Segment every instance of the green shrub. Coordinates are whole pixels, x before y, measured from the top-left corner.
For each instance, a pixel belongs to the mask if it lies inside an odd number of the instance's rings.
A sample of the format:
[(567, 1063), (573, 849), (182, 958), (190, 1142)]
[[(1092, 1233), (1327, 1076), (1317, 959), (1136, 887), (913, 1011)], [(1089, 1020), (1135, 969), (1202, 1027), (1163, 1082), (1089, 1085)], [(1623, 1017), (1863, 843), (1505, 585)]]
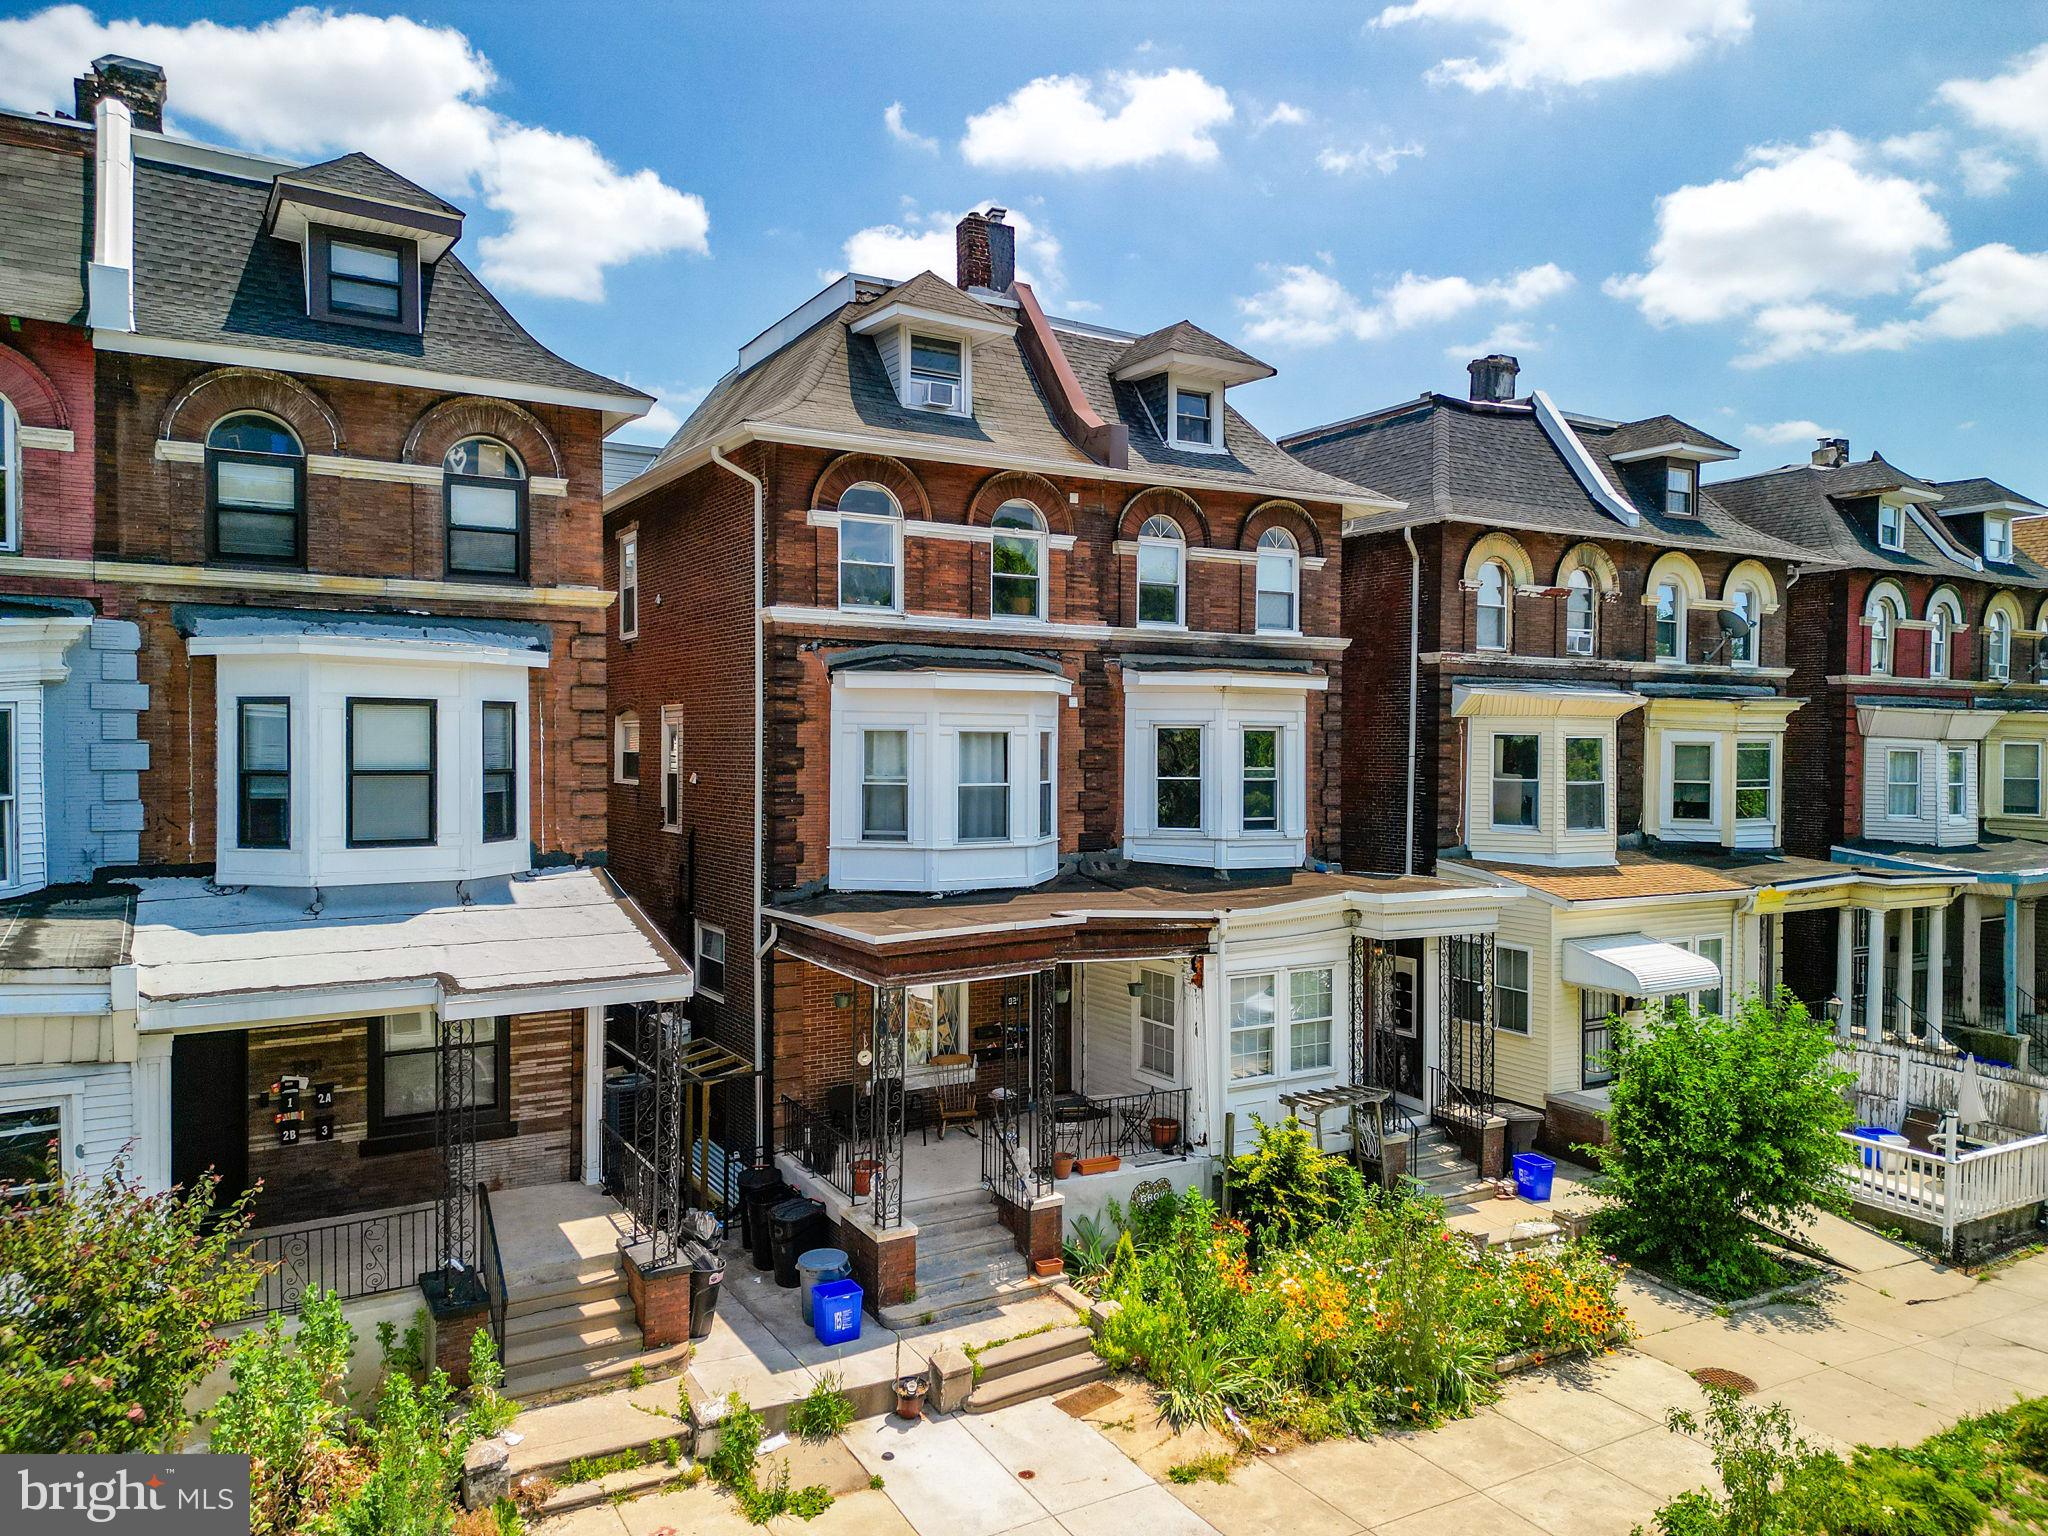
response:
[(1847, 1078), (1832, 1066), (1833, 1034), (1786, 991), (1774, 1002), (1747, 998), (1731, 1018), (1695, 1012), (1680, 999), (1665, 1004), (1640, 1023), (1618, 1018), (1614, 1027), (1609, 1145), (1594, 1150), (1607, 1203), (1596, 1217), (1596, 1233), (1614, 1250), (1682, 1283), (1721, 1297), (1745, 1297), (1790, 1277), (1759, 1244), (1756, 1224), (1779, 1228), (1803, 1224), (1819, 1211), (1846, 1209), (1847, 1191), (1841, 1172), (1850, 1150), (1836, 1133), (1852, 1119), (1843, 1091)]
[(742, 1514), (753, 1524), (763, 1525), (786, 1513), (809, 1521), (832, 1505), (831, 1493), (821, 1484), (791, 1490), (788, 1463), (781, 1463), (765, 1487), (756, 1479), (755, 1460), (766, 1430), (762, 1418), (736, 1392), (729, 1395), (720, 1425), (718, 1447), (703, 1463), (708, 1474), (731, 1493)]
[(251, 1456), (251, 1529), (255, 1536), (292, 1532), (299, 1528), (302, 1509), (324, 1507), (327, 1486), (344, 1458), (346, 1406), (343, 1391), (355, 1341), (336, 1294), (313, 1291), (302, 1300), (299, 1329), (287, 1335), (282, 1318), (272, 1315), (261, 1329), (245, 1334), (234, 1343), (229, 1389), (214, 1409), (210, 1448), (216, 1452)]
[(517, 1418), (521, 1408), (517, 1402), (502, 1395), (504, 1372), (498, 1358), (494, 1337), (487, 1328), (478, 1328), (470, 1338), (470, 1422), (473, 1433), (480, 1437), (490, 1437), (509, 1427)]
[(844, 1432), (854, 1419), (854, 1403), (840, 1388), (841, 1378), (835, 1373), (824, 1373), (807, 1395), (789, 1411), (789, 1432), (806, 1441), (829, 1440)]
[(334, 1511), (333, 1530), (340, 1536), (445, 1536), (453, 1517), (454, 1497), (464, 1454), (475, 1433), (469, 1419), (454, 1412), (455, 1393), (445, 1374), (436, 1368), (418, 1385), (405, 1375), (388, 1375), (381, 1388), (374, 1418), (362, 1445), (370, 1473), (358, 1489)]
[(1303, 1241), (1325, 1225), (1350, 1219), (1366, 1202), (1366, 1188), (1360, 1175), (1348, 1162), (1317, 1150), (1309, 1131), (1291, 1115), (1271, 1126), (1255, 1115), (1256, 1141), (1252, 1149), (1231, 1162), (1229, 1185), (1231, 1212), (1247, 1225), (1255, 1249), (1265, 1245), (1284, 1246)]

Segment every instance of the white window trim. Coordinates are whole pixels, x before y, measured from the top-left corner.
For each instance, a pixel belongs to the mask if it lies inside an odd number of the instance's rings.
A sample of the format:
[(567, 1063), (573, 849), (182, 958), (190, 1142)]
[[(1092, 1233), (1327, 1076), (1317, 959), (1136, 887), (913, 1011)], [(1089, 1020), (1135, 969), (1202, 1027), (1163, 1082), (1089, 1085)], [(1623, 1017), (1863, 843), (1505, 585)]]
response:
[[(1563, 790), (1563, 832), (1567, 835), (1604, 834), (1610, 831), (1613, 821), (1611, 760), (1613, 755), (1610, 733), (1567, 730), (1561, 734), (1561, 753), (1560, 780)], [(1600, 789), (1601, 819), (1596, 826), (1574, 826), (1571, 820), (1571, 792), (1575, 784), (1582, 786), (1589, 783), (1597, 783)], [(1580, 740), (1592, 740), (1600, 749), (1600, 775), (1597, 781), (1570, 779), (1570, 751), (1572, 743)]]
[[(626, 742), (629, 728), (633, 737), (633, 751), (637, 756), (644, 752), (644, 744), (639, 731), (640, 724), (636, 711), (619, 711), (614, 717), (613, 744), (613, 783), (620, 785), (637, 785), (640, 781), (638, 773), (629, 778), (625, 771)], [(640, 766), (644, 768), (644, 759)]]
[[(1985, 558), (2003, 563), (2010, 563), (2013, 552), (2012, 522), (2009, 518), (1987, 515), (1983, 524), (1983, 552)], [(1999, 530), (2003, 538), (1994, 541), (1994, 530)]]
[[(1684, 585), (1675, 578), (1661, 582), (1652, 590), (1650, 608), (1652, 627), (1652, 661), (1661, 666), (1684, 666), (1687, 662), (1688, 617), (1689, 601)], [(1667, 588), (1672, 592), (1675, 630), (1673, 655), (1665, 656), (1657, 654), (1657, 632), (1660, 622), (1658, 611), (1661, 592)]]
[[(1876, 518), (1877, 541), (1880, 548), (1890, 552), (1903, 551), (1907, 511), (1904, 504), (1880, 498)], [(1887, 512), (1891, 515), (1892, 537), (1886, 538)]]
[[(0, 874), (0, 894), (18, 894), (46, 883), (47, 867), (43, 870), (45, 878), (32, 879), (23, 868), (23, 823), (28, 798), (22, 768), (25, 759), (21, 749), (21, 725), (27, 709), (13, 698), (0, 697), (0, 716), (7, 716), (6, 738), (14, 754), (14, 762), (7, 767), (13, 793), (5, 799), (6, 811), (0, 814)], [(42, 805), (39, 817), (47, 834), (48, 806)]]
[[(861, 614), (902, 614), (905, 610), (904, 520), (899, 510), (898, 515), (836, 512), (834, 563), (835, 585), (835, 603), (840, 611)], [(888, 525), (891, 531), (892, 600), (888, 606), (848, 602), (844, 596), (843, 579), (845, 566), (844, 529), (848, 523), (871, 523)]]
[[(1049, 606), (1051, 536), (1043, 511), (1032, 505), (1041, 526), (1035, 530), (991, 526), (989, 542), (989, 605), (991, 618), (1014, 620), (1028, 618), (1044, 622)], [(999, 573), (995, 565), (997, 540), (1031, 541), (1036, 549), (1035, 606), (1030, 615), (998, 613), (995, 607), (995, 585), (998, 578), (1019, 580), (1015, 573)]]
[(54, 1104), (59, 1110), (59, 1147), (61, 1172), (67, 1180), (77, 1177), (82, 1168), (81, 1148), (84, 1138), (85, 1116), (85, 1088), (82, 1080), (71, 1078), (0, 1082), (0, 1109), (16, 1110)]
[(1732, 639), (1729, 646), (1730, 664), (1737, 669), (1753, 669), (1761, 665), (1763, 605), (1762, 595), (1752, 586), (1742, 583), (1731, 597), (1730, 610), (1741, 614), (1740, 600), (1747, 599), (1747, 613), (1742, 615), (1749, 623), (1745, 651), (1738, 651)]
[[(1544, 764), (1544, 732), (1539, 729), (1525, 728), (1493, 731), (1488, 734), (1485, 766), (1489, 831), (1513, 835), (1539, 836), (1543, 834)], [(1527, 736), (1536, 742), (1536, 774), (1534, 782), (1535, 819), (1528, 823), (1502, 823), (1497, 820), (1494, 809), (1496, 802), (1495, 785), (1499, 777), (1499, 741), (1505, 738)]]
[[(1287, 770), (1288, 733), (1283, 722), (1240, 719), (1233, 737), (1237, 747), (1234, 826), (1236, 834), (1242, 837), (1273, 837), (1281, 834), (1286, 824), (1285, 793)], [(1274, 770), (1272, 780), (1274, 800), (1274, 826), (1253, 828), (1245, 825), (1245, 755), (1246, 736), (1253, 731), (1271, 733), (1274, 738)]]
[(1519, 1030), (1507, 1027), (1500, 1022), (1503, 1015), (1498, 994), (1493, 1001), (1494, 1031), (1523, 1039), (1533, 1038), (1535, 1031), (1535, 976), (1533, 964), (1533, 950), (1527, 946), (1496, 943), (1495, 984), (1496, 994), (1509, 990), (1503, 980), (1503, 971), (1499, 964), (1499, 956), (1503, 953), (1516, 953), (1524, 958), (1526, 985), (1521, 991), (1528, 1000), (1527, 1015), (1527, 1027)]
[(1937, 599), (1929, 608), (1929, 677), (1948, 679), (1953, 665), (1953, 642), (1961, 627), (1959, 614), (1946, 599)]
[[(899, 401), (905, 408), (927, 414), (970, 419), (973, 414), (973, 342), (971, 337), (933, 322), (904, 322), (899, 331), (898, 371), (901, 381)], [(961, 360), (958, 406), (952, 410), (927, 405), (912, 399), (912, 362), (915, 339), (920, 336), (952, 343), (959, 347)]]
[[(1725, 934), (1698, 935), (1682, 943), (1683, 947), (1705, 959), (1706, 955), (1705, 945), (1713, 945), (1718, 950), (1713, 960), (1721, 976), (1720, 985), (1711, 989), (1718, 994), (1716, 1013), (1725, 1015), (1730, 991), (1730, 981), (1727, 970), (1728, 940)], [(1689, 1004), (1696, 1012), (1703, 1011), (1703, 1000), (1707, 989), (1699, 989), (1685, 994)]]
[[(1721, 842), (1724, 786), (1723, 735), (1713, 732), (1667, 730), (1663, 733), (1661, 804), (1662, 832), (1667, 839), (1680, 841)], [(1679, 746), (1705, 745), (1709, 750), (1710, 769), (1708, 815), (1703, 819), (1680, 819), (1675, 816), (1676, 791), (1676, 752)]]
[[(1475, 602), (1473, 645), (1476, 651), (1502, 654), (1512, 651), (1514, 636), (1514, 603), (1516, 588), (1513, 575), (1503, 560), (1487, 560), (1482, 564), (1474, 582)], [(1492, 606), (1484, 602), (1486, 572), (1497, 571), (1500, 579), (1501, 601), (1497, 611), (1500, 615), (1501, 639), (1497, 644), (1487, 642), (1483, 637), (1483, 616)]]
[[(1189, 566), (1189, 552), (1186, 538), (1170, 539), (1144, 535), (1141, 522), (1139, 535), (1134, 544), (1133, 590), (1138, 594), (1138, 603), (1133, 614), (1135, 627), (1142, 629), (1181, 630), (1186, 629), (1186, 612)], [(1176, 569), (1175, 589), (1176, 613), (1172, 622), (1142, 618), (1143, 552), (1148, 547), (1170, 547), (1175, 551)]]
[(1989, 679), (1995, 681), (2009, 681), (2011, 676), (2011, 641), (2014, 627), (2003, 611), (1995, 610), (1987, 614), (1984, 626), (1986, 671)]
[[(617, 539), (619, 550), (618, 636), (621, 641), (630, 641), (636, 638), (639, 631), (640, 603), (638, 556), (638, 530), (636, 525), (618, 532)], [(627, 626), (627, 592), (631, 590), (632, 627)]]
[[(1165, 428), (1168, 446), (1178, 451), (1222, 455), (1226, 454), (1224, 414), (1224, 386), (1169, 370), (1167, 377)], [(1178, 395), (1183, 392), (1204, 395), (1209, 398), (1212, 442), (1204, 443), (1181, 439), (1178, 428)]]
[[(1780, 738), (1768, 736), (1738, 736), (1735, 743), (1732, 791), (1736, 825), (1741, 826), (1775, 826), (1779, 820), (1779, 793), (1780, 789), (1779, 748)], [(1746, 747), (1762, 747), (1768, 754), (1770, 769), (1765, 788), (1767, 811), (1762, 817), (1745, 817), (1740, 814), (1740, 795), (1744, 786), (1740, 774), (1741, 752)]]
[(692, 960), (697, 995), (721, 1002), (725, 1000), (724, 991), (711, 989), (703, 984), (702, 958), (704, 954), (704, 940), (707, 933), (716, 934), (720, 940), (723, 956), (720, 963), (726, 974), (730, 975), (730, 950), (725, 929), (718, 925), (708, 923), (700, 919), (694, 923)]
[[(1919, 820), (1923, 814), (1925, 763), (1924, 749), (1918, 747), (1888, 746), (1885, 751), (1885, 815), (1887, 820)], [(1893, 808), (1893, 790), (1908, 788), (1908, 781), (1894, 777), (1893, 766), (1899, 759), (1910, 759), (1914, 768), (1910, 782), (1914, 804), (1909, 812)]]
[[(1146, 779), (1149, 791), (1140, 825), (1153, 837), (1200, 837), (1206, 835), (1213, 822), (1212, 801), (1217, 788), (1215, 766), (1211, 760), (1213, 731), (1207, 728), (1211, 722), (1197, 718), (1161, 718), (1149, 720), (1146, 726)], [(1193, 827), (1164, 826), (1159, 823), (1159, 735), (1163, 730), (1195, 730), (1198, 736), (1198, 821)]]
[(1144, 1031), (1146, 1026), (1142, 993), (1130, 995), (1132, 1054), (1132, 1072), (1139, 1080), (1156, 1086), (1178, 1087), (1184, 1048), (1184, 1033), (1182, 1027), (1182, 979), (1174, 972), (1151, 966), (1139, 966), (1134, 969), (1134, 978), (1141, 983), (1147, 975), (1162, 978), (1168, 982), (1168, 995), (1171, 1012), (1168, 1027), (1172, 1042), (1172, 1072), (1162, 1074), (1144, 1065)]
[(0, 474), (4, 474), (4, 497), (0, 497), (0, 551), (13, 552), (20, 550), (22, 535), (22, 508), (24, 497), (22, 482), (23, 458), (19, 412), (7, 396), (0, 394)]
[[(2048, 796), (2044, 796), (2042, 786), (2042, 772), (2044, 763), (2048, 763), (2048, 749), (2038, 742), (2007, 741), (2001, 744), (2000, 761), (2000, 816), (2023, 819), (2038, 819), (2048, 811)], [(2035, 786), (2036, 810), (2032, 812), (2014, 810), (2008, 802), (2006, 786), (2015, 777), (2008, 765), (2014, 751), (2035, 753), (2035, 767), (2031, 778)]]
[[(1302, 557), (1299, 545), (1285, 529), (1274, 528), (1262, 533), (1254, 552), (1253, 606), (1254, 632), (1267, 635), (1297, 635), (1301, 633), (1302, 603), (1301, 585)], [(1289, 575), (1287, 592), (1291, 622), (1288, 626), (1266, 626), (1259, 619), (1259, 599), (1267, 590), (1260, 585), (1260, 577), (1269, 554), (1274, 559), (1285, 559)], [(1284, 552), (1277, 544), (1269, 549), (1262, 541), (1272, 533), (1280, 533), (1288, 539)]]
[[(1223, 1071), (1226, 1090), (1235, 1092), (1270, 1084), (1326, 1077), (1338, 1070), (1339, 1050), (1338, 1028), (1342, 1016), (1340, 967), (1332, 962), (1309, 962), (1237, 971), (1225, 978), (1223, 996)], [(1274, 998), (1272, 1025), (1272, 1072), (1243, 1077), (1232, 1076), (1235, 1037), (1241, 1030), (1232, 1020), (1231, 985), (1237, 980), (1272, 979)], [(1293, 1047), (1292, 976), (1308, 972), (1330, 973), (1331, 1013), (1329, 1017), (1329, 1062), (1320, 1066), (1298, 1069), (1292, 1067)]]
[[(1006, 725), (967, 723), (951, 732), (953, 757), (953, 841), (958, 846), (978, 848), (1006, 848), (1019, 842), (1039, 840), (1034, 832), (1028, 839), (1017, 836), (1019, 787), (1017, 771), (1019, 731)], [(992, 837), (969, 837), (961, 831), (963, 796), (968, 789), (998, 789), (1002, 791), (1004, 834)], [(964, 738), (970, 735), (996, 737), (1003, 742), (1003, 778), (996, 781), (965, 781), (963, 774)], [(1031, 742), (1031, 792), (1028, 825), (1035, 830), (1038, 820), (1037, 731), (1025, 731), (1021, 737)]]
[[(684, 727), (684, 707), (680, 705), (662, 705), (660, 712), (660, 751), (658, 781), (663, 797), (661, 826), (664, 831), (679, 833), (682, 829), (684, 793), (689, 782), (686, 766)], [(672, 821), (667, 814), (666, 790), (672, 739), (675, 744), (676, 774), (675, 815)]]
[[(1697, 520), (1699, 512), (1699, 465), (1686, 462), (1667, 462), (1663, 500), (1664, 515), (1690, 518)], [(1683, 475), (1689, 483), (1684, 492), (1687, 509), (1681, 510), (1673, 505), (1674, 489), (1670, 483), (1672, 475)]]
[[(1567, 574), (1565, 605), (1566, 654), (1591, 657), (1597, 654), (1600, 593), (1591, 572), (1580, 565)], [(1575, 596), (1582, 592), (1587, 600), (1586, 624), (1580, 629), (1572, 625), (1572, 606)], [(1579, 633), (1587, 636), (1583, 646), (1574, 647), (1572, 641)]]
[[(1969, 803), (1969, 748), (1949, 744), (1943, 748), (1943, 802), (1945, 814), (1951, 819), (1959, 821), (1968, 819)], [(1963, 768), (1959, 778), (1953, 770), (1959, 763)]]

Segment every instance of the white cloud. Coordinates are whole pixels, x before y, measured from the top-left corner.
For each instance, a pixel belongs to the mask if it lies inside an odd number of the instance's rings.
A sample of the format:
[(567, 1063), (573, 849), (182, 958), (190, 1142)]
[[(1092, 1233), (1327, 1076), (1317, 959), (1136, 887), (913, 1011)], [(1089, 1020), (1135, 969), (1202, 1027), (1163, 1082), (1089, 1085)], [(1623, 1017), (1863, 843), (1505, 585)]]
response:
[(1955, 79), (1940, 85), (1938, 96), (1974, 126), (2018, 141), (2048, 163), (2048, 43), (2010, 60), (2004, 73), (1985, 79)]
[(891, 137), (897, 142), (929, 152), (936, 152), (939, 147), (937, 139), (914, 132), (906, 125), (903, 104), (899, 101), (890, 104), (883, 113), (885, 126)]
[(1971, 197), (1994, 197), (2003, 193), (2017, 172), (2017, 167), (1993, 151), (1982, 147), (1971, 147), (1958, 153), (1957, 166), (1963, 191)]
[(1742, 42), (1754, 25), (1750, 0), (1411, 0), (1383, 7), (1370, 25), (1383, 28), (1420, 21), (1484, 28), (1492, 47), (1488, 57), (1447, 57), (1428, 72), (1433, 83), (1454, 83), (1477, 93), (1504, 87), (1515, 89), (1581, 87), (1607, 80), (1666, 73), (1692, 60), (1706, 46)]
[(1521, 357), (1541, 350), (1543, 343), (1529, 327), (1515, 322), (1508, 322), (1495, 327), (1485, 338), (1472, 342), (1451, 344), (1443, 349), (1445, 357), (1460, 362), (1498, 353)]
[(1811, 441), (1838, 434), (1810, 419), (1793, 419), (1763, 425), (1751, 424), (1744, 429), (1744, 435), (1750, 440), (1775, 446)]
[(1878, 143), (1877, 148), (1882, 155), (1903, 164), (1923, 169), (1936, 165), (1944, 157), (1948, 142), (1947, 135), (1939, 130), (1929, 129), (1887, 137)]
[(1827, 297), (1858, 297), (1899, 291), (1913, 281), (1918, 256), (1948, 244), (1947, 225), (1928, 203), (1929, 187), (1871, 165), (1868, 147), (1844, 133), (1830, 131), (1803, 145), (1773, 145), (1752, 150), (1739, 177), (1680, 188), (1658, 200), (1656, 241), (1646, 271), (1609, 280), (1608, 292), (1633, 301), (1653, 323), (1724, 320), (1782, 306), (1806, 306)]
[(487, 58), (459, 30), (398, 18), (301, 8), (248, 28), (201, 21), (181, 26), (99, 19), (83, 6), (67, 5), (0, 22), (0, 105), (31, 111), (70, 106), (72, 79), (93, 57), (110, 52), (150, 59), (167, 69), (172, 124), (281, 156), (309, 159), (358, 149), (446, 196), (477, 193), (506, 223), (478, 243), (485, 278), (507, 289), (584, 301), (602, 300), (606, 269), (637, 258), (679, 250), (707, 252), (708, 218), (702, 199), (667, 186), (653, 171), (621, 172), (589, 139), (515, 121), (483, 104), (498, 80)]
[[(921, 212), (908, 205), (899, 221), (864, 227), (847, 238), (842, 247), (843, 270), (901, 281), (928, 270), (950, 281), (956, 269), (956, 227), (965, 210)], [(1042, 300), (1062, 302), (1069, 310), (1086, 306), (1062, 297), (1061, 244), (1048, 228), (1024, 213), (1011, 208), (1006, 220), (1016, 231), (1018, 278), (1031, 284)], [(984, 211), (990, 202), (984, 199), (970, 205)], [(827, 272), (825, 278), (837, 277), (838, 272)]]
[(656, 402), (645, 416), (618, 429), (616, 436), (623, 441), (665, 443), (679, 429), (690, 413), (709, 392), (709, 387), (672, 384), (651, 385), (635, 384), (641, 389), (656, 396)]
[(1422, 157), (1426, 151), (1420, 142), (1412, 141), (1403, 144), (1387, 144), (1361, 143), (1349, 149), (1326, 147), (1317, 155), (1317, 165), (1326, 172), (1339, 175), (1367, 169), (1383, 176), (1392, 174), (1403, 158)]
[(1256, 126), (1261, 129), (1283, 126), (1300, 126), (1308, 123), (1309, 115), (1306, 110), (1292, 103), (1282, 101), (1276, 103), (1258, 118)]
[(968, 119), (960, 150), (969, 164), (1000, 169), (1090, 171), (1143, 165), (1174, 158), (1195, 165), (1212, 162), (1220, 155), (1212, 131), (1233, 119), (1235, 109), (1227, 93), (1192, 69), (1174, 68), (1157, 73), (1112, 72), (1098, 82), (1076, 75), (1039, 77), (1012, 93), (1009, 97)]
[(1553, 264), (1547, 263), (1514, 272), (1504, 278), (1477, 282), (1461, 276), (1428, 277), (1406, 272), (1390, 286), (1377, 290), (1371, 303), (1360, 300), (1327, 272), (1305, 264), (1282, 267), (1273, 285), (1237, 303), (1247, 320), (1246, 335), (1254, 341), (1307, 346), (1321, 345), (1345, 338), (1362, 340), (1451, 319), (1488, 307), (1522, 312), (1562, 293), (1572, 285), (1572, 276)]

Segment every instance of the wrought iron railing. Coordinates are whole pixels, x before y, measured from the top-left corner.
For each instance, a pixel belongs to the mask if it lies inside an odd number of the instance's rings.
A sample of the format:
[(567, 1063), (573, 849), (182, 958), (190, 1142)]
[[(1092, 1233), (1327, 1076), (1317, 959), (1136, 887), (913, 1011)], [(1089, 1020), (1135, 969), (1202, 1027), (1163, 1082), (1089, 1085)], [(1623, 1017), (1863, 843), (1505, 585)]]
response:
[(497, 1350), (499, 1362), (503, 1366), (506, 1337), (506, 1316), (507, 1292), (503, 1262), (487, 1186), (480, 1182), (475, 1188), (478, 1242), (478, 1271), (489, 1309), (492, 1338)]
[(1612, 1059), (1614, 1030), (1611, 1021), (1583, 1022), (1581, 1032), (1581, 1089), (1594, 1089), (1611, 1083), (1614, 1078)]
[(981, 1185), (1013, 1205), (1027, 1204), (1037, 1191), (1041, 1181), (1031, 1167), (1031, 1149), (1035, 1143), (1035, 1131), (1030, 1114), (1008, 1112), (1003, 1099), (994, 1101), (994, 1114), (980, 1125), (981, 1165)]
[(854, 1154), (851, 1137), (840, 1126), (786, 1094), (780, 1100), (778, 1151), (795, 1157), (805, 1169), (826, 1182), (850, 1201), (868, 1196), (870, 1189), (857, 1189)]
[[(1974, 1010), (1967, 1009), (1961, 997), (1949, 997), (1944, 1000), (1943, 1023), (1945, 1029), (1962, 1028), (1986, 1030), (2008, 1030), (2003, 988), (1986, 987), (1980, 1005)], [(2017, 992), (2017, 1012), (2011, 1033), (2030, 1043), (2041, 1057), (2048, 1058), (2048, 1019), (2027, 989), (2019, 988)], [(2015, 1065), (2027, 1066), (2025, 1047), (2015, 1043)]]
[(436, 1202), (274, 1231), (253, 1231), (239, 1247), (264, 1272), (244, 1317), (296, 1310), (309, 1291), (332, 1292), (345, 1301), (406, 1290), (441, 1263)]
[(1114, 1096), (1070, 1095), (1053, 1106), (1055, 1148), (1081, 1159), (1113, 1155), (1131, 1159), (1151, 1153), (1186, 1157), (1189, 1089), (1159, 1089)]

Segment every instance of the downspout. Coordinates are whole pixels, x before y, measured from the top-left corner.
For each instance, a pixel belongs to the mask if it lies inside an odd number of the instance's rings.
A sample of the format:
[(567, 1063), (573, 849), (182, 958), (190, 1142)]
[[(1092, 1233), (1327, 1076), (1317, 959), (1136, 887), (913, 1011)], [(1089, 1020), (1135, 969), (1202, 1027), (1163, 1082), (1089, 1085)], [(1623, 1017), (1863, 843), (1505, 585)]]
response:
[(1407, 739), (1408, 768), (1405, 819), (1403, 875), (1414, 874), (1415, 802), (1417, 783), (1417, 761), (1419, 694), (1419, 640), (1421, 563), (1411, 526), (1403, 528), (1403, 537), (1411, 558), (1411, 594)]
[(753, 1054), (758, 1071), (755, 1077), (755, 1129), (761, 1146), (768, 1142), (767, 1092), (772, 1063), (768, 1058), (762, 996), (764, 946), (762, 929), (764, 804), (764, 682), (765, 484), (759, 477), (731, 462), (715, 444), (711, 449), (710, 460), (750, 485), (753, 497), (753, 536), (750, 551), (754, 572), (753, 703), (753, 781), (751, 927), (753, 1023)]

